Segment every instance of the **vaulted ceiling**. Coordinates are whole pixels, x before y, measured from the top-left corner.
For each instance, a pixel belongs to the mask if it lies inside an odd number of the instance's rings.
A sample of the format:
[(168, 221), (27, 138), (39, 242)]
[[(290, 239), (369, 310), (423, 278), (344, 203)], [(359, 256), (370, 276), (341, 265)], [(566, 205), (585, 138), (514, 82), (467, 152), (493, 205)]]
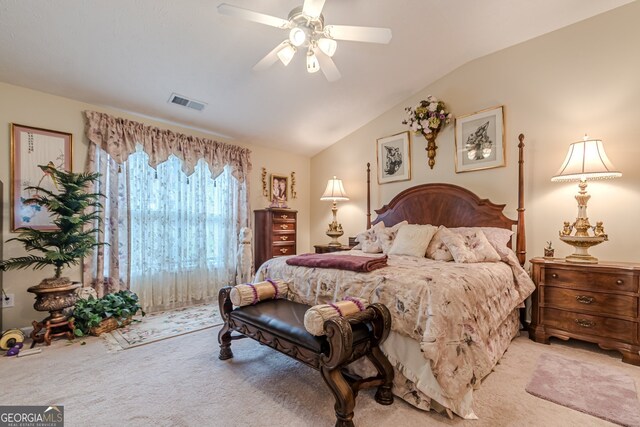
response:
[[(286, 68), (280, 62), (258, 74), (251, 67), (286, 37), (287, 31), (218, 14), (217, 7), (223, 0), (91, 0), (0, 0), (0, 81), (26, 87), (98, 105), (109, 106), (204, 130), (224, 137), (313, 156), (455, 68), (474, 59), (571, 24), (630, 2), (630, 0), (327, 0), (323, 12), (325, 24), (389, 27), (394, 36), (388, 45), (341, 41), (333, 58), (343, 77), (330, 84), (321, 73), (307, 74), (304, 54), (300, 52)], [(304, 0), (224, 0), (237, 6), (284, 18)], [(201, 112), (167, 103), (172, 92), (205, 102), (208, 106)]]

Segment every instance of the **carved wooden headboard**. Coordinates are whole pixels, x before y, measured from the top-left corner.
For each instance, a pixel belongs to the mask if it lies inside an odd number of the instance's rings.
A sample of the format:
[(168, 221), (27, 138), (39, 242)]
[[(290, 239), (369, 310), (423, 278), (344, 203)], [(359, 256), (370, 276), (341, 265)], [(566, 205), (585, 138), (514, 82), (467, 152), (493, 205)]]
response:
[(505, 204), (495, 204), (487, 199), (481, 199), (471, 191), (453, 184), (437, 183), (423, 184), (409, 188), (399, 193), (386, 205), (374, 211), (379, 215), (371, 222), (370, 201), (370, 163), (367, 164), (367, 229), (373, 224), (383, 221), (386, 226), (390, 226), (405, 220), (413, 224), (422, 224), (443, 225), (447, 227), (475, 227), (480, 226), (512, 229), (516, 225), (516, 253), (521, 264), (526, 261), (526, 240), (524, 214), (524, 134), (519, 134), (519, 141), (518, 220), (513, 220), (504, 215), (503, 211)]

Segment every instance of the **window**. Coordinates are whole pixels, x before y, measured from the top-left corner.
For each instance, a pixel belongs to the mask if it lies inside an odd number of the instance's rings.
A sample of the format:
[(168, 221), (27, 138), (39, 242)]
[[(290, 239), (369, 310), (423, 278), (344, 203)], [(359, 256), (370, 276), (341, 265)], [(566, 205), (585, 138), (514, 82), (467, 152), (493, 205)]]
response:
[(182, 170), (182, 161), (173, 155), (154, 169), (147, 164), (149, 160), (146, 153), (139, 149), (127, 159), (126, 165), (128, 181), (128, 209), (130, 228), (130, 270), (131, 290), (138, 293), (146, 309), (161, 309), (205, 301), (216, 296), (220, 287), (235, 282), (238, 212), (239, 194), (243, 191), (238, 181), (232, 177), (228, 167), (214, 180), (205, 161), (201, 159), (197, 164), (194, 173), (188, 177)]

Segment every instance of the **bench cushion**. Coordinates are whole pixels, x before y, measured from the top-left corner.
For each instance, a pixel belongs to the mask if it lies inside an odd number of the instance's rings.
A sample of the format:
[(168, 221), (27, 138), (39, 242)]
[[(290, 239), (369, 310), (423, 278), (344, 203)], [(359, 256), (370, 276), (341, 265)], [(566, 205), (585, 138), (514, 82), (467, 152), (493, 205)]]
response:
[[(229, 315), (233, 318), (252, 325), (273, 335), (318, 353), (328, 353), (329, 349), (327, 338), (323, 336), (314, 336), (307, 332), (304, 326), (304, 314), (311, 306), (283, 299), (273, 300), (263, 301), (255, 305), (239, 307), (233, 310)], [(352, 325), (353, 331), (353, 344), (369, 339), (370, 327), (365, 322), (357, 325)]]

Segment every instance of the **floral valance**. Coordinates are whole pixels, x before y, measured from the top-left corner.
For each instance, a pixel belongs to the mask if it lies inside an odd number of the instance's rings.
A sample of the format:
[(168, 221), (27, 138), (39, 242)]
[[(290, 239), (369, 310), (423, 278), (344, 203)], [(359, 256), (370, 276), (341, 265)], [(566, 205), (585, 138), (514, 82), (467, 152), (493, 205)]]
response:
[(141, 145), (144, 151), (149, 157), (149, 164), (154, 168), (159, 164), (167, 160), (172, 154), (182, 160), (182, 169), (187, 176), (192, 174), (199, 159), (204, 159), (207, 163), (214, 179), (222, 173), (225, 166), (229, 165), (232, 169), (232, 175), (242, 182), (247, 178), (251, 168), (250, 156), (251, 150), (205, 138), (201, 138), (154, 127), (138, 122), (93, 111), (84, 111), (87, 119), (86, 134), (90, 142), (98, 146), (105, 151), (118, 163), (126, 161), (129, 155), (135, 152), (137, 143)]

